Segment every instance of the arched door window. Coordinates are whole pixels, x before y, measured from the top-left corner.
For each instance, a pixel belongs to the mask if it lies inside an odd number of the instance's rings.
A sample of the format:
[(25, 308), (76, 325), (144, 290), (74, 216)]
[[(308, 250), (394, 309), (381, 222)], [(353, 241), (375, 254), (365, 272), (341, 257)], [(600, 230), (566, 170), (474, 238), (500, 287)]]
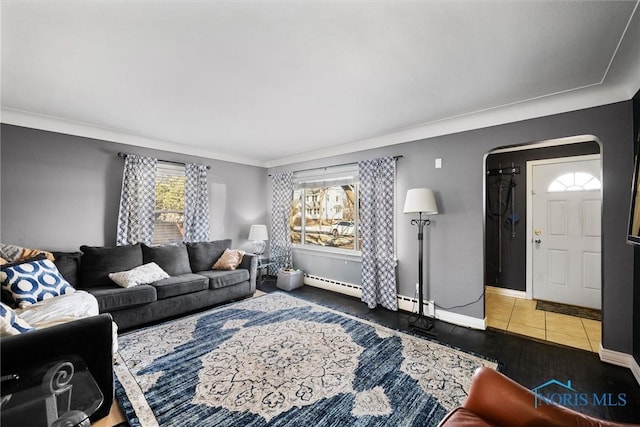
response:
[(561, 175), (552, 181), (547, 190), (549, 192), (585, 191), (600, 190), (602, 185), (600, 179), (586, 172), (571, 172)]

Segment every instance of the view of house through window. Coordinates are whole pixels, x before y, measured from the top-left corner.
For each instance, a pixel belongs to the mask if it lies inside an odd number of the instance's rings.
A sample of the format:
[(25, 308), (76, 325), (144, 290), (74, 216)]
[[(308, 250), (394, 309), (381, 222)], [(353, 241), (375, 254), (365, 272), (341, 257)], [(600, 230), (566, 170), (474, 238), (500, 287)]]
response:
[(350, 250), (360, 250), (361, 240), (359, 229), (359, 198), (357, 178), (354, 173), (354, 176), (326, 177), (320, 180), (301, 181), (296, 183), (291, 208), (290, 220), (291, 240), (293, 244), (338, 248)]
[(185, 188), (185, 166), (158, 162), (157, 166), (156, 179), (155, 225), (152, 242), (154, 244), (165, 244), (183, 241), (184, 234), (183, 230), (184, 214)]

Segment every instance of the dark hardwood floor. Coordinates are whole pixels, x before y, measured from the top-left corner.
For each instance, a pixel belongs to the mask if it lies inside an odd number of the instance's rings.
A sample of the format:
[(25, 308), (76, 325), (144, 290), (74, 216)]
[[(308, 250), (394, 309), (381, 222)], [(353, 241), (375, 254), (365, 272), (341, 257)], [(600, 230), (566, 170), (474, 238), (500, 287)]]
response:
[[(546, 342), (541, 342), (493, 329), (482, 331), (458, 326), (436, 320), (435, 331), (437, 341), (471, 352), (494, 359), (501, 363), (503, 373), (529, 389), (535, 388), (553, 379), (565, 383), (570, 380), (574, 389), (592, 396), (595, 392), (600, 398), (603, 394), (612, 393), (611, 403), (618, 403), (617, 395), (624, 394), (625, 405), (589, 404), (573, 408), (583, 413), (605, 419), (619, 422), (640, 423), (640, 386), (629, 369), (601, 362), (597, 354)], [(308, 286), (304, 286), (290, 292), (291, 295), (325, 306), (395, 329), (409, 332), (407, 322), (408, 312), (394, 312), (380, 307), (371, 310), (358, 299)], [(267, 279), (259, 288), (265, 292), (279, 291), (274, 280)]]

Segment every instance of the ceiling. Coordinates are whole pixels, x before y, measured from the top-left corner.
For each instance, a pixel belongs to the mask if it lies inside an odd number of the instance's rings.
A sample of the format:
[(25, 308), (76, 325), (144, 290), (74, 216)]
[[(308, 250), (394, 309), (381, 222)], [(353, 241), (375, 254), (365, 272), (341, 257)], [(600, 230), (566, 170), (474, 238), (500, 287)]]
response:
[(637, 1), (285, 1), (2, 1), (1, 104), (2, 122), (265, 167), (362, 150), (434, 136), (631, 99), (640, 86), (640, 9)]

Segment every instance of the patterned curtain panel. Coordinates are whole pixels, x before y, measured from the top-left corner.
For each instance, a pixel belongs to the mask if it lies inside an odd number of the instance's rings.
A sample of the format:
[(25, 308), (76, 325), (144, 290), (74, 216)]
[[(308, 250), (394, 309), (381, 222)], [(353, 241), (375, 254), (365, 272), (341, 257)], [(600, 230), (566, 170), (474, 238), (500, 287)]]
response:
[(184, 239), (188, 242), (200, 242), (209, 240), (209, 208), (207, 170), (205, 165), (188, 163), (185, 166), (185, 174), (186, 178), (185, 187), (185, 205), (184, 228)]
[(369, 308), (375, 308), (378, 303), (388, 309), (397, 311), (397, 298), (396, 275), (394, 252), (394, 194), (395, 160), (390, 157), (359, 162), (361, 191), (360, 196), (361, 210), (360, 208), (362, 244), (362, 301), (368, 304)]
[(134, 244), (140, 242), (147, 244), (151, 244), (154, 228), (155, 192), (157, 159), (128, 154), (125, 158), (121, 196), (118, 219), (116, 245)]
[(284, 172), (282, 173), (273, 174), (272, 179), (273, 191), (272, 214), (272, 225), (271, 234), (269, 242), (269, 253), (271, 258), (278, 257), (280, 260), (277, 265), (269, 266), (269, 275), (277, 275), (278, 269), (292, 265), (292, 254), (290, 232), (289, 221), (291, 205), (293, 194), (293, 172)]

